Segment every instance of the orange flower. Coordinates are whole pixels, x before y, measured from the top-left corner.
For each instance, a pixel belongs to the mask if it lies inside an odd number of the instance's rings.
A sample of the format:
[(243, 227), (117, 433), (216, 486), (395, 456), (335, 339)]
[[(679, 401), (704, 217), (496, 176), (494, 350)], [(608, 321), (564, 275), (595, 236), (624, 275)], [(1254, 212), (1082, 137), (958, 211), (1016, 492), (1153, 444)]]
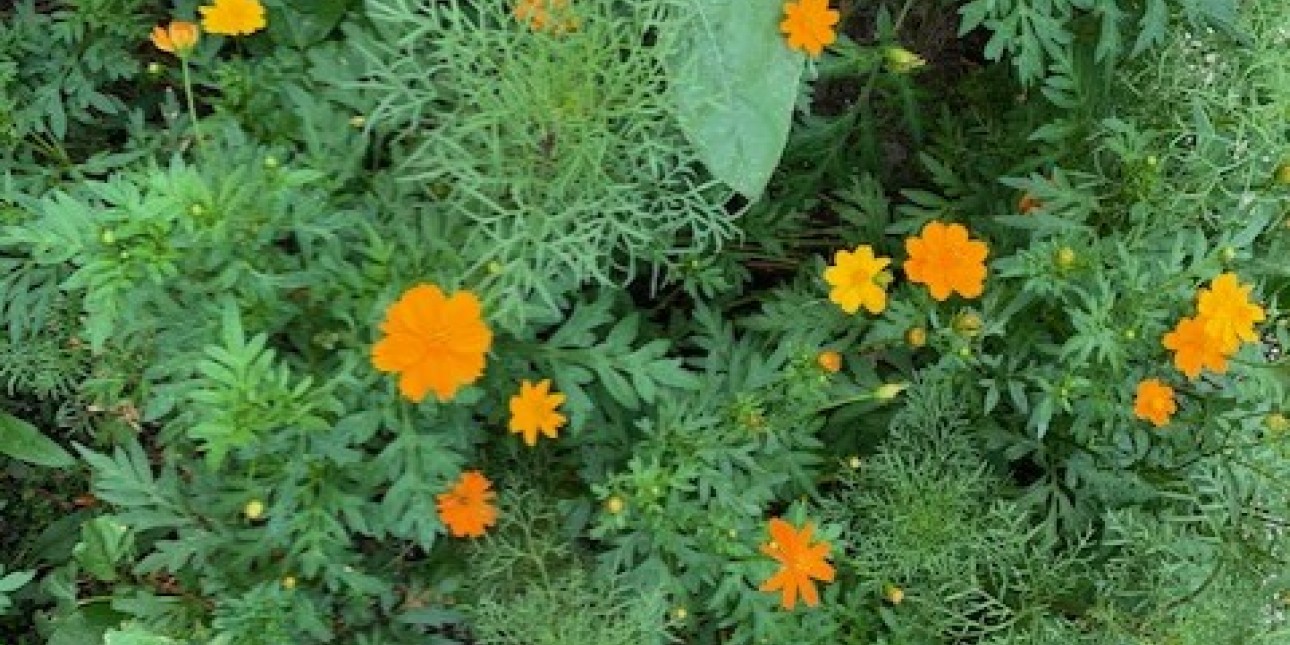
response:
[(828, 0), (799, 0), (785, 3), (784, 8), (785, 19), (780, 23), (780, 29), (786, 37), (790, 48), (803, 50), (812, 56), (817, 57), (821, 54), (824, 47), (833, 43), (837, 39), (834, 27), (840, 20), (839, 12), (828, 8)]
[(437, 285), (424, 284), (411, 288), (396, 302), (390, 306), (380, 328), (385, 335), (373, 348), (372, 363), (379, 371), (401, 373), (399, 387), (403, 395), (414, 402), (420, 402), (432, 389), (440, 401), (450, 400), (460, 387), (473, 383), (483, 374), (486, 353), (491, 346), (492, 334), (482, 319), (479, 299), (470, 291), (460, 291), (447, 298)]
[(854, 314), (862, 306), (871, 313), (876, 314), (882, 312), (886, 304), (886, 293), (884, 289), (891, 276), (883, 272), (890, 262), (890, 258), (876, 257), (869, 245), (861, 245), (853, 251), (838, 250), (835, 255), (834, 264), (825, 269), (823, 277), (831, 287), (829, 297), (831, 301), (837, 304), (848, 314)]
[(567, 418), (555, 410), (565, 401), (565, 395), (560, 393), (550, 393), (551, 380), (543, 379), (535, 386), (527, 380), (522, 381), (520, 392), (510, 399), (509, 406), (511, 417), (509, 423), (509, 431), (522, 434), (526, 445), (535, 446), (539, 431), (550, 439), (557, 438), (557, 430), (565, 424)]
[(835, 574), (833, 567), (826, 561), (830, 547), (825, 541), (810, 545), (813, 528), (809, 522), (799, 531), (780, 518), (772, 518), (769, 523), (771, 542), (761, 546), (761, 552), (780, 563), (781, 568), (759, 588), (763, 591), (781, 591), (781, 604), (785, 609), (792, 610), (799, 594), (808, 605), (816, 606), (820, 601), (812, 579), (831, 583)]
[(937, 221), (932, 221), (925, 225), (918, 237), (907, 238), (905, 245), (909, 258), (903, 263), (903, 268), (910, 281), (927, 285), (933, 298), (943, 302), (955, 291), (965, 298), (974, 298), (982, 295), (986, 273), (985, 260), (988, 253), (988, 246), (980, 240), (970, 240), (968, 230), (958, 223), (947, 224)]
[(1198, 296), (1198, 318), (1203, 319), (1207, 331), (1219, 339), (1226, 352), (1234, 352), (1242, 342), (1253, 342), (1259, 338), (1254, 330), (1254, 323), (1263, 321), (1265, 317), (1263, 309), (1257, 305), (1249, 302), (1250, 285), (1241, 285), (1236, 275), (1230, 272), (1221, 274), (1212, 280), (1209, 289), (1202, 289)]
[(830, 350), (826, 350), (819, 353), (817, 357), (817, 363), (823, 370), (829, 373), (835, 373), (841, 370), (842, 362), (842, 356), (836, 351)]
[(249, 35), (266, 27), (265, 9), (258, 0), (214, 0), (213, 5), (198, 7), (202, 17), (202, 25), (207, 32), (224, 35), (234, 36)]
[(479, 537), (483, 535), (486, 528), (495, 524), (497, 517), (497, 508), (491, 503), (497, 494), (490, 489), (492, 483), (478, 471), (469, 471), (462, 473), (456, 485), (449, 491), (436, 496), (438, 514), (441, 521), (455, 537)]
[(1220, 338), (1207, 331), (1207, 325), (1203, 319), (1198, 317), (1181, 319), (1174, 330), (1163, 336), (1163, 346), (1175, 352), (1174, 362), (1178, 369), (1192, 379), (1197, 378), (1203, 368), (1208, 368), (1216, 373), (1224, 373), (1227, 367), (1226, 360), (1229, 351)]
[(1134, 413), (1136, 417), (1149, 421), (1157, 428), (1167, 424), (1171, 416), (1177, 409), (1173, 389), (1156, 378), (1142, 380), (1137, 386), (1134, 407)]
[(531, 29), (535, 31), (550, 31), (556, 34), (561, 34), (578, 29), (578, 19), (570, 13), (568, 0), (518, 0), (513, 10), (513, 14), (517, 19), (528, 23)]
[(174, 20), (167, 26), (155, 26), (151, 34), (151, 41), (158, 49), (182, 57), (186, 56), (195, 46), (199, 38), (200, 31), (196, 24), (183, 21)]

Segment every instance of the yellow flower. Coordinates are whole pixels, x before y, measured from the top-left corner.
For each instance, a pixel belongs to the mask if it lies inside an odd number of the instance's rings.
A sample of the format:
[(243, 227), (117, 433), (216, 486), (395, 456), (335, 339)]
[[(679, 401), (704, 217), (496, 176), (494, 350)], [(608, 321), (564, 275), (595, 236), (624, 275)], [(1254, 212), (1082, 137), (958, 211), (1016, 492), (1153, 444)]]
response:
[(550, 439), (557, 438), (557, 430), (565, 424), (567, 418), (555, 410), (565, 401), (565, 395), (560, 393), (550, 393), (551, 381), (546, 378), (535, 385), (526, 380), (522, 381), (520, 392), (510, 399), (509, 406), (511, 417), (509, 423), (509, 431), (522, 434), (526, 445), (535, 446), (539, 431)]
[(1197, 317), (1181, 319), (1175, 329), (1165, 335), (1162, 342), (1165, 348), (1175, 351), (1174, 364), (1191, 379), (1197, 378), (1204, 367), (1216, 373), (1225, 373), (1227, 365), (1226, 360), (1229, 351), (1219, 338), (1207, 331), (1207, 326), (1203, 320)]
[(1252, 287), (1248, 285), (1241, 285), (1236, 275), (1232, 273), (1223, 273), (1212, 280), (1209, 289), (1202, 289), (1198, 296), (1198, 318), (1204, 321), (1206, 331), (1218, 338), (1226, 352), (1234, 352), (1242, 342), (1253, 342), (1259, 338), (1254, 330), (1254, 323), (1264, 321), (1265, 316), (1261, 307), (1249, 301), (1249, 293)]
[(151, 34), (151, 42), (160, 50), (182, 57), (187, 56), (195, 46), (199, 38), (200, 30), (196, 24), (188, 22), (175, 20), (166, 26), (155, 26)]
[(854, 314), (862, 306), (871, 313), (878, 314), (884, 310), (886, 303), (885, 284), (891, 279), (883, 271), (890, 263), (890, 258), (876, 257), (869, 245), (861, 245), (853, 251), (840, 250), (835, 253), (834, 264), (826, 269), (823, 275), (825, 281), (832, 287), (829, 296), (831, 301), (837, 304), (848, 314)]
[(1156, 378), (1142, 380), (1137, 386), (1134, 407), (1134, 413), (1136, 417), (1149, 421), (1157, 428), (1167, 424), (1171, 416), (1177, 409), (1173, 389)]
[(840, 20), (839, 12), (828, 8), (828, 0), (799, 0), (795, 2), (787, 2), (784, 6), (784, 19), (779, 26), (786, 38), (790, 48), (802, 50), (815, 57), (820, 55), (824, 47), (833, 43), (837, 39), (834, 27)]
[(761, 546), (761, 552), (780, 563), (781, 568), (760, 587), (760, 591), (781, 591), (781, 605), (788, 610), (794, 609), (799, 594), (809, 606), (818, 606), (819, 598), (813, 580), (831, 582), (835, 575), (834, 568), (826, 561), (831, 547), (827, 542), (811, 543), (813, 526), (809, 523), (799, 530), (780, 518), (772, 518), (769, 523), (771, 541)]
[(982, 294), (986, 275), (985, 259), (988, 253), (988, 246), (982, 241), (969, 239), (968, 229), (957, 223), (947, 224), (937, 221), (926, 223), (919, 236), (906, 239), (906, 249), (909, 257), (902, 266), (909, 279), (913, 282), (927, 285), (933, 298), (938, 301), (945, 301), (953, 291), (966, 298), (976, 298)]
[(201, 14), (203, 28), (210, 33), (232, 36), (249, 35), (266, 27), (265, 9), (258, 0), (214, 0), (213, 5), (198, 7)]
[(387, 310), (386, 318), (380, 327), (385, 336), (373, 347), (372, 362), (378, 371), (401, 373), (399, 387), (404, 396), (414, 402), (421, 402), (429, 391), (434, 391), (441, 402), (451, 399), (460, 387), (473, 383), (483, 374), (485, 355), (491, 345), (492, 333), (482, 319), (479, 299), (470, 291), (460, 291), (447, 297), (437, 285), (421, 284), (409, 290)]

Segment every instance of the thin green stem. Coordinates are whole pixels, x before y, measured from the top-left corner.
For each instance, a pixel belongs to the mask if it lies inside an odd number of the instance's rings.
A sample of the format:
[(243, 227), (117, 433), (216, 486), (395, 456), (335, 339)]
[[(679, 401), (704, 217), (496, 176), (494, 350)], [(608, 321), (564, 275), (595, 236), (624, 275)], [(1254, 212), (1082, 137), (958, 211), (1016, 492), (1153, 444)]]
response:
[(192, 124), (194, 138), (198, 147), (202, 146), (202, 139), (195, 106), (194, 96), (188, 62), (186, 57), (180, 57), (185, 92), (189, 114)]

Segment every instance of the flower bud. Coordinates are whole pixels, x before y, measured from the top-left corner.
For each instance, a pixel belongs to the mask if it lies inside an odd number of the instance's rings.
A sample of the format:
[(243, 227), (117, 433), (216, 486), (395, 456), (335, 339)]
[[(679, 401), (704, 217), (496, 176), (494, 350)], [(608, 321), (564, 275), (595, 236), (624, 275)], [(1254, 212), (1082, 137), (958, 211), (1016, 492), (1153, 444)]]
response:
[(104, 229), (100, 234), (100, 241), (105, 245), (113, 245), (116, 241), (116, 237), (114, 231), (111, 229)]
[(1270, 436), (1277, 437), (1282, 435), (1288, 430), (1290, 430), (1290, 421), (1281, 412), (1275, 412), (1267, 415), (1264, 419), (1264, 424)]
[(263, 517), (266, 509), (264, 502), (258, 499), (252, 499), (246, 503), (243, 509), (243, 514), (248, 520), (257, 521)]
[(1230, 246), (1224, 246), (1220, 251), (1220, 260), (1225, 264), (1229, 264), (1235, 260), (1237, 256), (1237, 252), (1235, 248), (1229, 245)]
[(358, 128), (363, 128), (366, 124), (366, 120), (365, 116), (361, 115), (355, 115), (350, 118), (348, 122), (351, 127)]
[(883, 54), (887, 70), (896, 74), (906, 74), (926, 65), (926, 60), (914, 53), (899, 46), (884, 47)]
[(1065, 270), (1071, 268), (1075, 263), (1077, 259), (1077, 254), (1072, 248), (1064, 246), (1057, 250), (1055, 254), (1054, 261), (1059, 268)]
[(625, 504), (622, 498), (616, 495), (614, 495), (607, 499), (605, 503), (605, 509), (609, 514), (614, 515), (620, 514), (624, 510)]
[(956, 315), (952, 322), (951, 326), (959, 335), (970, 339), (979, 335), (984, 325), (983, 321), (979, 315), (971, 311), (963, 311)]
[(817, 358), (817, 362), (821, 369), (831, 374), (840, 371), (842, 364), (842, 357), (838, 352), (831, 350), (826, 350), (818, 354)]
[(1277, 183), (1283, 186), (1290, 186), (1290, 160), (1287, 160), (1278, 165), (1275, 171), (1274, 178)]
[(1025, 192), (1020, 198), (1017, 205), (1017, 210), (1025, 216), (1042, 209), (1043, 205), (1039, 199), (1029, 192)]
[(271, 170), (278, 168), (280, 165), (280, 161), (276, 157), (272, 156), (267, 156), (263, 161), (263, 168)]
[(905, 334), (905, 339), (908, 345), (913, 348), (920, 348), (926, 345), (927, 341), (927, 332), (925, 328), (921, 326), (915, 326), (908, 329)]
[(902, 603), (905, 595), (903, 589), (893, 584), (884, 584), (883, 594), (886, 601), (893, 605), (898, 605)]
[(291, 590), (297, 587), (298, 581), (294, 576), (288, 575), (281, 578), (281, 584), (284, 589)]
[(688, 616), (688, 610), (684, 607), (676, 607), (673, 612), (673, 616), (676, 620), (681, 621), (685, 620)]

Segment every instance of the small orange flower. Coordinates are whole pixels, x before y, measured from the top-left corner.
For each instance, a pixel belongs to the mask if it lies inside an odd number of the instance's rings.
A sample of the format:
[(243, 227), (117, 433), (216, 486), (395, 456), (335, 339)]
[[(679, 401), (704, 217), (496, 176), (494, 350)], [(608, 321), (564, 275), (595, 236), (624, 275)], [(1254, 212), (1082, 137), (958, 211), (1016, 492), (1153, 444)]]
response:
[(817, 363), (823, 370), (829, 373), (835, 373), (841, 370), (842, 362), (842, 357), (837, 351), (827, 350), (819, 353), (817, 357)]
[(784, 3), (784, 19), (779, 26), (786, 38), (790, 48), (802, 50), (815, 57), (820, 55), (824, 47), (836, 41), (834, 26), (840, 21), (840, 12), (828, 8), (828, 0), (799, 0)]
[(377, 371), (401, 373), (399, 387), (403, 395), (414, 402), (421, 402), (429, 391), (434, 391), (440, 401), (450, 400), (460, 387), (473, 383), (483, 374), (485, 355), (491, 346), (492, 333), (482, 319), (480, 301), (471, 291), (460, 291), (448, 297), (434, 284), (421, 284), (409, 290), (389, 308), (380, 328), (385, 335), (373, 348), (372, 362)]
[(1136, 417), (1149, 421), (1156, 427), (1161, 427), (1167, 424), (1177, 408), (1174, 398), (1174, 390), (1156, 378), (1142, 380), (1137, 386), (1134, 407), (1134, 413)]
[(1256, 342), (1258, 337), (1254, 329), (1254, 323), (1263, 321), (1265, 317), (1263, 309), (1249, 300), (1250, 285), (1241, 285), (1237, 276), (1231, 272), (1221, 274), (1212, 280), (1209, 289), (1202, 289), (1198, 296), (1198, 317), (1204, 321), (1206, 330), (1218, 338), (1226, 352), (1234, 352), (1242, 342)]
[(525, 442), (528, 446), (535, 446), (539, 431), (550, 439), (557, 438), (557, 430), (565, 424), (567, 418), (556, 411), (566, 398), (562, 393), (550, 393), (551, 380), (543, 379), (535, 385), (526, 380), (522, 381), (520, 392), (509, 400), (510, 417), (509, 428), (511, 432), (522, 434)]
[(890, 263), (890, 258), (876, 257), (869, 245), (860, 245), (853, 251), (840, 250), (835, 253), (834, 264), (825, 269), (823, 276), (831, 288), (829, 296), (830, 300), (839, 305), (847, 314), (855, 314), (861, 306), (874, 314), (882, 313), (886, 304), (886, 293), (884, 289), (891, 276), (883, 271)]
[(1226, 361), (1229, 351), (1220, 338), (1207, 331), (1205, 320), (1195, 317), (1180, 320), (1174, 330), (1163, 336), (1163, 347), (1175, 351), (1174, 362), (1178, 369), (1192, 379), (1197, 378), (1204, 367), (1216, 373), (1225, 373), (1227, 365)]
[(519, 20), (527, 23), (533, 31), (549, 31), (555, 34), (561, 34), (576, 30), (578, 26), (578, 19), (570, 13), (569, 0), (518, 0), (513, 9), (513, 15)]
[(199, 38), (200, 31), (197, 24), (176, 20), (165, 26), (155, 26), (151, 34), (151, 41), (158, 49), (182, 57), (186, 56), (195, 46)]
[(825, 559), (831, 549), (827, 542), (810, 543), (814, 527), (808, 522), (800, 531), (780, 518), (772, 518), (769, 523), (770, 542), (761, 546), (761, 552), (780, 563), (781, 568), (759, 588), (763, 591), (781, 591), (781, 603), (784, 608), (790, 610), (794, 609), (799, 594), (808, 605), (816, 606), (820, 601), (812, 579), (830, 583), (834, 579), (835, 571)]
[(988, 253), (988, 246), (982, 241), (969, 239), (968, 229), (957, 223), (947, 224), (937, 221), (932, 221), (925, 225), (918, 237), (907, 238), (905, 245), (909, 258), (903, 263), (903, 268), (910, 281), (927, 285), (933, 298), (940, 302), (946, 300), (953, 291), (966, 298), (976, 298), (982, 294), (986, 275), (985, 259)]
[(201, 12), (203, 28), (210, 33), (233, 36), (249, 35), (266, 27), (265, 10), (259, 0), (214, 0), (212, 5), (199, 7), (197, 11)]
[(478, 471), (468, 471), (462, 473), (456, 485), (449, 491), (436, 496), (438, 514), (441, 521), (454, 537), (481, 537), (486, 529), (496, 523), (497, 509), (492, 503), (497, 494), (490, 489), (492, 483)]

